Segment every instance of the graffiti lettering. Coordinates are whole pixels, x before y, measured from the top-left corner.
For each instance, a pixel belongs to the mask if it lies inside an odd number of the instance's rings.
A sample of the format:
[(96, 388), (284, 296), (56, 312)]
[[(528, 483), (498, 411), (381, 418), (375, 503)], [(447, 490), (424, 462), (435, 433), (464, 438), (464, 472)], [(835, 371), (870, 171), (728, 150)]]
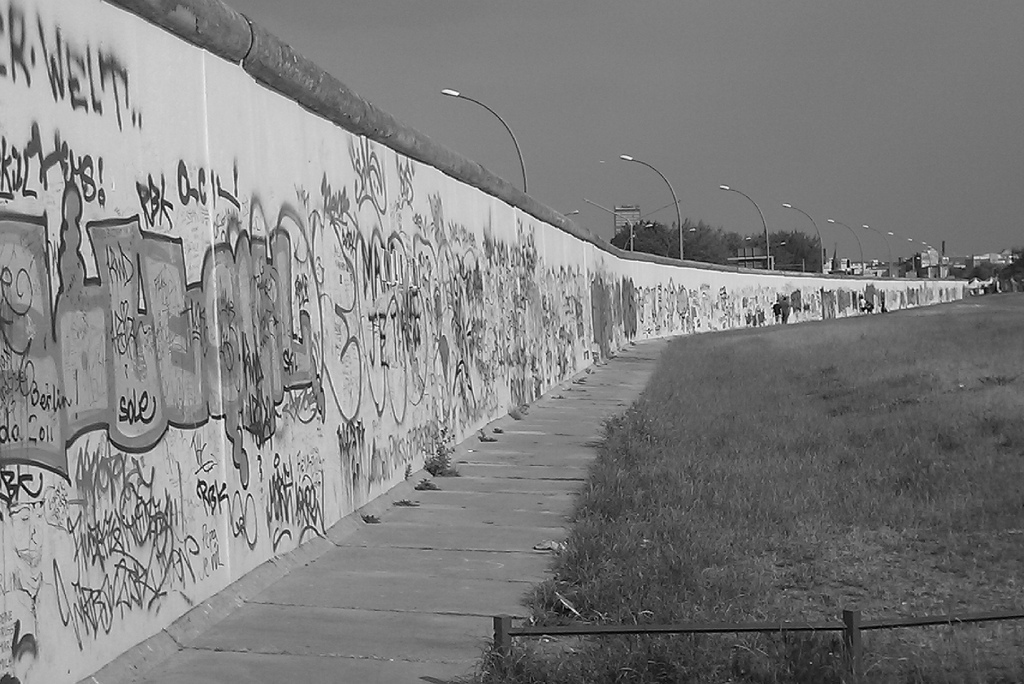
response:
[[(307, 312), (293, 313), (291, 242), (285, 230), (274, 228), (266, 239), (241, 234), (232, 245), (217, 245), (205, 256), (200, 282), (186, 282), (182, 241), (143, 231), (135, 219), (113, 219), (81, 225), (82, 196), (74, 182), (65, 188), (58, 260), (60, 287), (55, 309), (50, 306), (48, 249), (43, 219), (0, 212), (0, 400), (0, 444), (11, 447), (0, 452), (0, 462), (35, 463), (66, 475), (66, 445), (83, 432), (106, 427), (113, 445), (132, 451), (143, 451), (157, 442), (169, 426), (196, 426), (211, 418), (223, 418), (243, 487), (249, 486), (249, 467), (242, 440), (246, 434), (260, 447), (277, 431), (278, 410), (288, 392), (310, 390), (322, 417), (324, 395), (317, 376)], [(99, 275), (87, 278), (79, 246), (87, 233), (91, 239)], [(216, 319), (205, 314), (212, 306), (220, 311)], [(95, 354), (82, 355), (83, 348), (95, 349)], [(208, 354), (209, 345), (217, 347), (217, 355)]]
[(308, 424), (319, 418), (322, 422), (324, 418), (324, 408), (323, 397), (318, 398), (311, 388), (307, 388), (288, 393), (281, 405), (280, 413), (281, 417), (299, 422), (304, 424)]
[(220, 513), (224, 507), (228, 504), (229, 500), (226, 483), (210, 482), (201, 479), (197, 481), (196, 490), (197, 495), (210, 514)]
[[(75, 183), (81, 190), (82, 200), (87, 203), (97, 202), (102, 207), (106, 201), (106, 191), (103, 186), (104, 172), (103, 158), (89, 154), (79, 154), (63, 140), (59, 131), (54, 132), (52, 147), (45, 148), (38, 124), (33, 123), (27, 143), (17, 144), (5, 135), (0, 137), (0, 199), (13, 199), (17, 197), (36, 198), (40, 189), (47, 190), (50, 186), (50, 170), (60, 168), (62, 181)], [(33, 164), (38, 169), (33, 176)]]
[[(17, 466), (0, 469), (0, 500), (8, 510), (14, 504), (24, 501), (38, 499), (42, 492), (42, 481), (37, 472)], [(3, 510), (0, 508), (0, 520), (3, 520)]]
[(120, 396), (119, 401), (119, 422), (131, 425), (138, 423), (151, 424), (156, 414), (156, 404), (151, 402), (148, 391), (143, 390), (139, 396), (133, 389), (130, 396)]
[(244, 497), (237, 491), (232, 494), (228, 511), (228, 519), (233, 537), (243, 539), (250, 550), (255, 548), (258, 540), (257, 511), (255, 500), (251, 493), (246, 493)]
[(275, 551), (288, 539), (294, 539), (300, 544), (308, 534), (324, 535), (323, 499), (323, 480), (319, 465), (301, 474), (297, 482), (295, 478), (295, 470), (292, 461), (275, 452), (272, 471), (268, 485), (268, 499), (266, 513), (266, 521), (271, 534), (272, 545)]
[(199, 168), (195, 173), (195, 178), (191, 177), (187, 164), (183, 160), (178, 162), (177, 173), (177, 181), (178, 197), (182, 206), (188, 206), (192, 203), (206, 205), (212, 196), (214, 208), (219, 200), (224, 200), (230, 204), (236, 209), (240, 209), (240, 204), (238, 200), (238, 171), (237, 164), (233, 169), (230, 186), (226, 186), (219, 175), (212, 171), (208, 172), (203, 168)]
[(196, 469), (193, 474), (208, 473), (215, 467), (215, 463), (212, 459), (206, 458), (206, 454), (207, 444), (200, 442), (198, 436), (193, 434), (191, 438), (191, 447), (196, 463)]
[(6, 49), (0, 51), (0, 78), (6, 78), (15, 84), (22, 83), (32, 89), (38, 76), (45, 76), (53, 102), (66, 104), (72, 110), (101, 116), (112, 111), (120, 131), (129, 120), (134, 127), (142, 128), (142, 114), (132, 104), (128, 70), (117, 55), (102, 45), (75, 42), (66, 37), (59, 26), (45, 26), (41, 16), (30, 18), (18, 3), (12, 1), (4, 10), (0, 8), (0, 37)]
[(58, 590), (57, 605), (63, 625), (72, 626), (80, 647), (84, 647), (84, 638), (110, 632), (115, 615), (134, 610), (149, 610), (172, 589), (190, 585), (196, 578), (193, 561), (201, 552), (196, 538), (181, 532), (181, 508), (170, 492), (159, 493), (155, 487), (156, 471), (154, 466), (144, 467), (140, 458), (113, 450), (106, 440), (87, 440), (78, 448), (74, 483), (83, 497), (84, 509), (76, 516), (67, 520), (68, 530), (74, 542), (75, 575), (66, 580), (58, 561), (53, 562), (54, 583)]
[(145, 182), (136, 182), (136, 189), (142, 214), (145, 219), (147, 228), (163, 225), (165, 221), (168, 228), (173, 227), (170, 213), (173, 208), (172, 203), (167, 199), (166, 190), (166, 181), (163, 175), (159, 177), (159, 185), (150, 173)]

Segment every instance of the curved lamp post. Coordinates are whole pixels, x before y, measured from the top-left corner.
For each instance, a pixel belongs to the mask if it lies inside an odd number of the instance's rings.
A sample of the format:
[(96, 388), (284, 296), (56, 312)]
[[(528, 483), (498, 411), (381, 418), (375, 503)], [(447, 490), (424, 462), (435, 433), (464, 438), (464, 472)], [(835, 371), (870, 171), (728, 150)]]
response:
[(486, 109), (498, 119), (506, 129), (510, 135), (516, 148), (522, 171), (524, 188), (523, 189), (524, 193), (528, 193), (526, 171), (521, 149), (515, 135), (512, 130), (502, 117), (484, 103), (462, 94), (458, 91), (450, 89), (442, 89), (441, 94), (448, 96), (463, 99), (473, 102)]
[(684, 260), (683, 231), (683, 227), (679, 207), (679, 200), (671, 184), (665, 176), (657, 169), (648, 163), (628, 155), (622, 154), (619, 158), (626, 161), (634, 162), (645, 166), (656, 172), (667, 184), (672, 195), (676, 211), (680, 245), (679, 246), (679, 259)]
[(841, 222), (839, 222), (831, 218), (828, 218), (827, 222), (844, 226), (846, 228), (853, 234), (858, 244), (861, 258), (862, 270), (863, 272), (864, 255), (861, 241), (855, 231), (849, 226)]
[(865, 229), (873, 231), (882, 236), (886, 243), (889, 254), (889, 269), (888, 273), (889, 277), (893, 277), (894, 270), (893, 257), (891, 246), (885, 234), (880, 231), (865, 224), (861, 225)]
[(825, 261), (823, 244), (819, 228), (812, 217), (801, 209), (798, 208), (789, 203), (782, 203), (783, 207), (795, 210), (806, 216), (812, 223), (814, 225), (819, 242), (819, 250), (822, 254), (821, 267), (821, 272), (825, 273)]
[(595, 207), (613, 215), (618, 217), (619, 212), (607, 208), (594, 202), (593, 202), (586, 198), (582, 198), (583, 201)]
[(761, 219), (764, 231), (766, 246), (766, 269), (769, 269), (771, 264), (771, 259), (769, 237), (767, 226), (762, 212), (755, 201), (743, 192), (731, 187), (727, 185), (720, 185), (719, 188), (726, 191), (735, 192), (745, 197), (754, 205), (758, 212)]

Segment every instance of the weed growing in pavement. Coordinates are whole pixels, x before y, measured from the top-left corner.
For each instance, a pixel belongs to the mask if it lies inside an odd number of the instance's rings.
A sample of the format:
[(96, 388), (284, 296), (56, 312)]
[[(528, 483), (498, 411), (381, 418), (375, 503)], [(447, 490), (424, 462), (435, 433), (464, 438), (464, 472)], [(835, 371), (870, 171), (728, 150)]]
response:
[(452, 460), (452, 456), (454, 452), (454, 438), (450, 429), (446, 426), (442, 426), (435, 432), (434, 445), (434, 452), (427, 457), (423, 468), (434, 477), (458, 477), (459, 473)]
[[(857, 604), (866, 619), (994, 610), (1024, 605), (1024, 393), (1023, 296), (1006, 295), (933, 308), (814, 324), (695, 336), (678, 340), (667, 350), (640, 400), (606, 424), (604, 442), (577, 499), (565, 551), (556, 557), (553, 578), (536, 587), (529, 598), (533, 621), (544, 625), (581, 620), (566, 609), (567, 601), (587, 622), (609, 624), (836, 620), (843, 607)], [(844, 677), (837, 634), (725, 635), (573, 638), (544, 643), (517, 638), (511, 655), (489, 653), (480, 664), (477, 680), (491, 684), (527, 682), (840, 682)], [(867, 682), (1024, 682), (1024, 623), (1010, 622), (865, 632)]]
[(431, 480), (427, 478), (422, 478), (414, 487), (415, 490), (420, 491), (436, 491), (441, 488)]

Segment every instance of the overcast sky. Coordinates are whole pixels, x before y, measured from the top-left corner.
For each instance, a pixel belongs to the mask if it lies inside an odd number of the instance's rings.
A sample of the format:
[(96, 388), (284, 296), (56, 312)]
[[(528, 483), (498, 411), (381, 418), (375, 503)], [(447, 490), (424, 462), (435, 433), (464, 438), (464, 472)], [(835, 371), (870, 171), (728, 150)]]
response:
[[(228, 4), (271, 31), (391, 115), (517, 185), (523, 182), (513, 143), (499, 121), (474, 103), (441, 96), (441, 88), (452, 88), (487, 104), (508, 122), (522, 146), (532, 197), (563, 213), (579, 209), (578, 222), (608, 239), (613, 217), (583, 202), (584, 197), (605, 207), (638, 202), (644, 214), (672, 202), (668, 187), (652, 170), (617, 158), (626, 153), (650, 163), (666, 175), (678, 194), (683, 217), (751, 235), (762, 230), (756, 209), (742, 196), (717, 189), (723, 182), (742, 190), (762, 207), (770, 230), (815, 230), (805, 217), (780, 205), (789, 201), (815, 218), (830, 253), (837, 242), (840, 256), (858, 257), (853, 234), (825, 221), (830, 217), (857, 228), (867, 257), (888, 258), (884, 238), (859, 228), (863, 223), (900, 237), (890, 239), (895, 254), (910, 254), (908, 237), (937, 246), (945, 239), (949, 255), (995, 251), (1024, 244), (1024, 1), (876, 0), (227, 0)], [(674, 222), (671, 208), (651, 217)]]

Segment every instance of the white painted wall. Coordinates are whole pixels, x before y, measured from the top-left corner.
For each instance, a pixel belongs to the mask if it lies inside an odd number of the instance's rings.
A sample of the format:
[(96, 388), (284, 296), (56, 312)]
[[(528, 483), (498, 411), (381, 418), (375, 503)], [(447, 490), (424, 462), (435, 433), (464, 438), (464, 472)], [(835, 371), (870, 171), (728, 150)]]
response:
[[(633, 339), (757, 325), (780, 292), (799, 299), (794, 321), (849, 314), (866, 281), (703, 270), (622, 259), (417, 161), (340, 129), (254, 81), (242, 69), (99, 0), (0, 0), (0, 534), (2, 541), (0, 672), (24, 683), (75, 681), (98, 668), (260, 564), (316, 535), (420, 468), (444, 425), (459, 439)], [(893, 309), (960, 298), (963, 289), (949, 282), (874, 283)]]

